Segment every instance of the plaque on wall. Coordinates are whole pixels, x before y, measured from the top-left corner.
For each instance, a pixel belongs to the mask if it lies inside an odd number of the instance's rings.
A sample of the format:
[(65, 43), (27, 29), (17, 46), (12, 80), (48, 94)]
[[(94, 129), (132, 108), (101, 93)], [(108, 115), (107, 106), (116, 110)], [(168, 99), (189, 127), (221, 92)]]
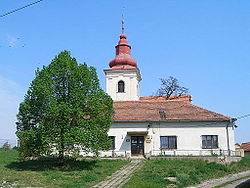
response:
[(146, 138), (146, 143), (151, 143), (151, 139), (150, 138)]

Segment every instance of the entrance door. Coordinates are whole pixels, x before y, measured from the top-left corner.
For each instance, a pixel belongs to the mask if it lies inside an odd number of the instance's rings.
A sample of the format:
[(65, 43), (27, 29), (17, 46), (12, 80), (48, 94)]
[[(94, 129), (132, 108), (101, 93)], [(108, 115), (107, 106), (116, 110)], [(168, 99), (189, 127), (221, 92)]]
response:
[(144, 136), (131, 136), (131, 154), (134, 155), (143, 155), (144, 153)]

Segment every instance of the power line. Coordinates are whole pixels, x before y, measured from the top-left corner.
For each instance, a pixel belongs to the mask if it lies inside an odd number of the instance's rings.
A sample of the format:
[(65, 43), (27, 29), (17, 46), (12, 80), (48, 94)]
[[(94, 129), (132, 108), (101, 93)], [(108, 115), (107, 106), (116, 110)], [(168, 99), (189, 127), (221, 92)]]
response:
[(250, 114), (247, 114), (237, 117), (237, 119), (241, 119), (246, 118), (250, 116)]
[(39, 0), (37, 1), (22, 7), (14, 10), (6, 13), (2, 15), (0, 15), (0, 18), (4, 17), (8, 15), (18, 11), (28, 7), (38, 3), (44, 0)]

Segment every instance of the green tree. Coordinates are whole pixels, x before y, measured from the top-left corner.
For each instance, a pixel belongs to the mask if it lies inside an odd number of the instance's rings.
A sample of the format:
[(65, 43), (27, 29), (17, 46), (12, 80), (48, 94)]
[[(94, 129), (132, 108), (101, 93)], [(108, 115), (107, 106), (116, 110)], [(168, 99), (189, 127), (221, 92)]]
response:
[(112, 122), (113, 105), (112, 100), (100, 87), (95, 68), (89, 67), (85, 64), (78, 64), (75, 58), (71, 58), (69, 51), (64, 51), (55, 57), (49, 65), (37, 70), (35, 79), (32, 82), (24, 98), (24, 101), (20, 104), (19, 111), (17, 115), (17, 135), (20, 141), (20, 153), (22, 157), (33, 156), (37, 156), (54, 154), (58, 155), (61, 164), (65, 156), (79, 153), (79, 151), (99, 153), (97, 151), (109, 149), (111, 143), (107, 134)]

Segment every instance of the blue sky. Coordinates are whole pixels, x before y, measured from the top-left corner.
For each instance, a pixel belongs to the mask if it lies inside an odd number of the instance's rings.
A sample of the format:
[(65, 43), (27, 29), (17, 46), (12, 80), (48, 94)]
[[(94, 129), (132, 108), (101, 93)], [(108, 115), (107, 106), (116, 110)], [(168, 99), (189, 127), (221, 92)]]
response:
[[(193, 98), (193, 104), (230, 116), (235, 117), (250, 113), (250, 0), (211, 0), (207, 1), (193, 0), (161, 0), (155, 1), (151, 0), (145, 1), (140, 0), (128, 1), (109, 0), (105, 1), (89, 0), (84, 1), (76, 0), (67, 1), (57, 0), (44, 0), (39, 3), (10, 15), (0, 18), (0, 131), (0, 139), (15, 140), (15, 117), (18, 107), (34, 76), (35, 69), (47, 64), (62, 50), (70, 50), (72, 54), (80, 63), (85, 62), (89, 65), (96, 67), (103, 89), (105, 84), (103, 69), (108, 67), (108, 62), (114, 58), (114, 47), (117, 43), (121, 28), (121, 15), (124, 5), (125, 31), (132, 48), (132, 55), (137, 61), (142, 74), (141, 91), (141, 96), (152, 95), (159, 87), (160, 83), (159, 78), (165, 78), (171, 75), (178, 78), (183, 86), (188, 87)], [(236, 142), (245, 142), (250, 141), (250, 117), (237, 120)], [(0, 15), (33, 2), (29, 0), (22, 1), (14, 0), (0, 0)]]

